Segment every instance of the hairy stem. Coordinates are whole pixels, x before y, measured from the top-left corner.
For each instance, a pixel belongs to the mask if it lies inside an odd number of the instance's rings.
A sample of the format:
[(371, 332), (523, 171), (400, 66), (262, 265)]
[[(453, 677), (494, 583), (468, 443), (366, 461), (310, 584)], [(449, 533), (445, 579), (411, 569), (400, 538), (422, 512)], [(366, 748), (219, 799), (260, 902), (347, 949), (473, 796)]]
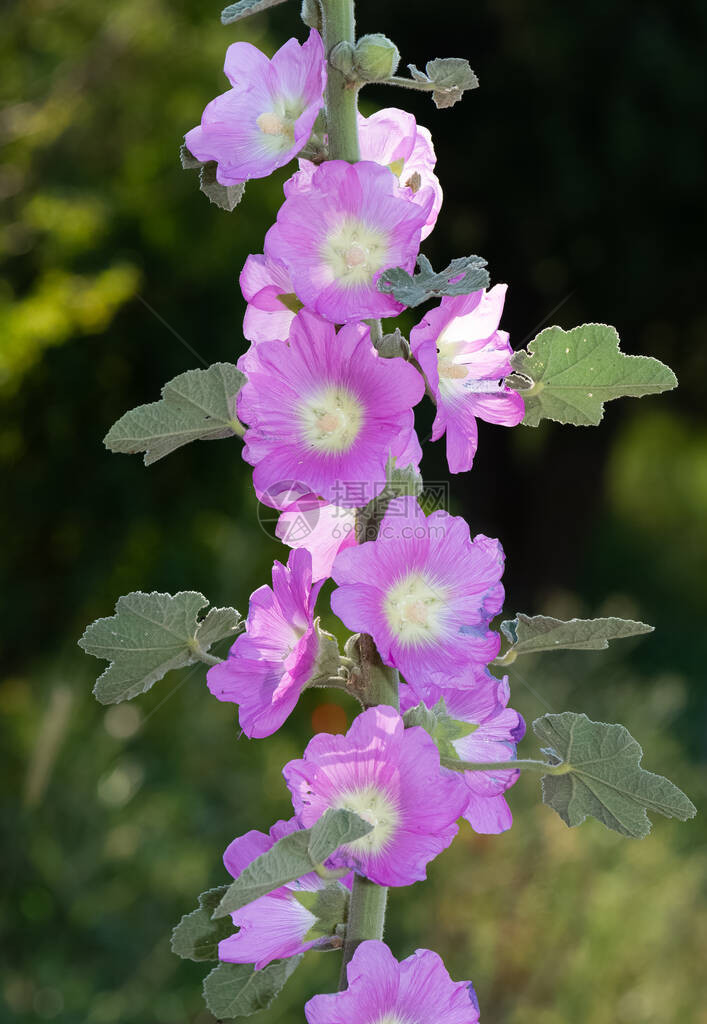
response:
[[(326, 95), (327, 128), (330, 159), (341, 159), (354, 163), (360, 159), (357, 117), (357, 90), (348, 83), (341, 72), (329, 65), (327, 78)], [(356, 874), (351, 895), (346, 933), (344, 940), (340, 989), (347, 987), (346, 968), (360, 942), (369, 939), (382, 939), (388, 890)], [(371, 638), (362, 636), (361, 675), (367, 691), (363, 699), (365, 707), (384, 702), (398, 708), (398, 675), (396, 671), (383, 666)], [(329, 55), (334, 47), (341, 42), (355, 43), (354, 0), (321, 0), (325, 52)], [(380, 324), (371, 327), (372, 337), (381, 335)]]

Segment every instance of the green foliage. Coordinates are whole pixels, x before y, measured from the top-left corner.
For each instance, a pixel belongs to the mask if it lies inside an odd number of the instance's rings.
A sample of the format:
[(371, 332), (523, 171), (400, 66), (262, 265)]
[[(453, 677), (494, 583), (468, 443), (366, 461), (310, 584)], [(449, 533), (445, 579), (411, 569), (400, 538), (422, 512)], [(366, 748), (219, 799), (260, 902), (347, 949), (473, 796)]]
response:
[(478, 79), (465, 58), (437, 58), (427, 62), (424, 74), (412, 64), (408, 66), (412, 77), (415, 81), (426, 84), (432, 89), (432, 97), (435, 104), (438, 108), (447, 108), (452, 106), (461, 99), (464, 91), (477, 88), (479, 84)]
[(353, 813), (342, 809), (334, 810), (329, 809), (312, 828), (295, 832), (280, 839), (266, 852), (252, 862), (229, 887), (214, 912), (215, 919), (232, 913), (256, 899), (315, 870), (337, 849), (342, 845), (360, 838), (372, 830), (372, 826)]
[(140, 406), (124, 414), (113, 426), (104, 439), (105, 446), (113, 452), (130, 454), (145, 451), (144, 465), (150, 465), (184, 445), (196, 440), (209, 440), (242, 435), (243, 429), (236, 416), (236, 397), (246, 378), (236, 367), (228, 363), (217, 363), (204, 370), (198, 369), (186, 371), (167, 383), (162, 389), (162, 400)]
[(202, 893), (199, 897), (197, 909), (184, 916), (173, 931), (171, 939), (171, 950), (180, 957), (200, 962), (218, 959), (218, 943), (233, 933), (233, 926), (230, 918), (214, 920), (212, 914), (229, 886), (223, 885)]
[(425, 255), (420, 255), (417, 260), (419, 271), (412, 276), (401, 267), (390, 269), (381, 274), (377, 286), (380, 291), (391, 295), (398, 301), (409, 307), (414, 307), (428, 300), (445, 296), (465, 295), (488, 286), (490, 277), (485, 269), (486, 261), (478, 256), (472, 256), (454, 259), (442, 272), (435, 272)]
[(533, 730), (541, 741), (549, 745), (544, 750), (563, 771), (542, 776), (543, 802), (553, 808), (570, 828), (579, 825), (589, 816), (593, 816), (609, 828), (625, 836), (642, 838), (649, 834), (651, 826), (647, 810), (684, 821), (696, 815), (696, 808), (686, 795), (667, 779), (641, 768), (642, 748), (622, 725), (593, 722), (584, 714), (565, 712), (561, 714), (549, 714), (533, 721)]
[(180, 147), (180, 161), (183, 169), (190, 170), (199, 169), (199, 183), (200, 189), (207, 197), (211, 203), (228, 212), (232, 212), (242, 199), (245, 191), (245, 181), (235, 185), (226, 186), (217, 181), (217, 161), (202, 162), (192, 155), (185, 144)]
[[(526, 408), (524, 425), (537, 426), (543, 418), (576, 425), (597, 425), (603, 417), (604, 402), (621, 397), (641, 397), (660, 393), (678, 386), (676, 378), (670, 369), (658, 360), (647, 356), (632, 356), (622, 353), (619, 348), (619, 336), (614, 328), (603, 324), (586, 324), (568, 331), (555, 327), (546, 328), (529, 345), (527, 350), (516, 352), (511, 360), (514, 371), (522, 377), (511, 376), (508, 382), (522, 391)], [(525, 390), (529, 381), (533, 386)]]
[(207, 599), (199, 592), (182, 592), (175, 594), (133, 592), (118, 599), (114, 616), (98, 619), (88, 627), (79, 642), (84, 651), (98, 658), (109, 660), (111, 664), (97, 680), (94, 690), (95, 697), (103, 704), (112, 704), (127, 700), (147, 691), (168, 672), (201, 661), (211, 645), (222, 639), (233, 637), (241, 623), (240, 614), (233, 608), (212, 608), (202, 620), (198, 618), (200, 611), (208, 605)]
[(544, 615), (530, 616), (518, 612), (515, 619), (501, 622), (500, 629), (512, 645), (501, 660), (510, 660), (509, 655), (516, 656), (522, 654), (561, 649), (599, 650), (608, 648), (610, 640), (650, 633), (655, 628), (644, 623), (614, 617), (562, 620)]
[(261, 12), (269, 8), (284, 2), (284, 0), (238, 0), (238, 2), (230, 5), (223, 10), (221, 14), (221, 21), (223, 25), (228, 25), (247, 17)]
[(220, 1020), (227, 1020), (250, 1015), (270, 1006), (302, 959), (302, 955), (271, 963), (261, 970), (255, 971), (251, 965), (235, 964), (222, 964), (215, 968), (204, 980), (203, 993), (208, 1009)]
[(478, 726), (452, 718), (447, 712), (444, 700), (442, 699), (432, 708), (428, 708), (422, 703), (404, 713), (403, 719), (406, 727), (419, 726), (426, 730), (435, 741), (439, 749), (441, 757), (453, 761), (460, 759), (453, 745), (454, 741), (469, 735), (474, 732)]
[(292, 892), (295, 899), (315, 916), (316, 920), (304, 937), (305, 942), (329, 936), (335, 932), (338, 926), (344, 924), (346, 920), (349, 897), (348, 890), (342, 885), (335, 882), (313, 892), (301, 890)]
[(356, 75), (362, 82), (369, 82), (382, 81), (394, 75), (399, 65), (400, 56), (397, 46), (383, 34), (379, 33), (363, 35), (357, 40), (353, 54), (353, 64)]

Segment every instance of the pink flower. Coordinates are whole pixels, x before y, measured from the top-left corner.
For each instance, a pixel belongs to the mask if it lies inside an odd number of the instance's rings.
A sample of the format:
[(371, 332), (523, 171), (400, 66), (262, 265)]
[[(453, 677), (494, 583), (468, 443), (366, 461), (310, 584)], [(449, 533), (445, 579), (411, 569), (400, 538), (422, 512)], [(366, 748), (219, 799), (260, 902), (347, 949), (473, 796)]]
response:
[(294, 38), (287, 41), (270, 60), (257, 48), (246, 42), (237, 42), (228, 47), (224, 70), (233, 88), (209, 102), (203, 113), (201, 123), (186, 134), (186, 147), (199, 161), (217, 161), (217, 180), (224, 185), (233, 185), (255, 178), (265, 177), (294, 158), (308, 140), (322, 103), (322, 96), (326, 78), (326, 63), (322, 41), (318, 33), (312, 30), (307, 41), (301, 46)]
[(347, 967), (348, 988), (341, 992), (313, 996), (304, 1007), (308, 1024), (477, 1024), (479, 1017), (478, 1001), (472, 985), (466, 981), (456, 982), (452, 981), (440, 957), (430, 950), (420, 949), (401, 962), (397, 961), (384, 943), (376, 940), (366, 940), (359, 945)]
[(501, 638), (488, 628), (491, 619), (501, 610), (504, 592), (500, 580), (503, 570), (503, 553), (499, 542), (479, 534), (472, 542), (468, 525), (463, 519), (438, 510), (426, 519), (418, 503), (412, 498), (391, 501), (376, 540), (339, 552), (331, 573), (340, 588), (332, 594), (331, 608), (350, 630), (372, 634), (384, 663), (397, 667), (413, 687), (425, 682), (431, 674), (441, 674), (451, 682), (464, 674), (472, 663), (486, 664), (497, 655)]
[(343, 808), (353, 811), (375, 826), (365, 837), (341, 847), (330, 860), (332, 866), (353, 868), (377, 884), (388, 886), (408, 885), (425, 878), (427, 864), (451, 843), (457, 832), (456, 820), (463, 813), (468, 797), (461, 780), (441, 771), (438, 749), (429, 735), (421, 728), (404, 729), (402, 717), (389, 706), (377, 706), (364, 712), (355, 719), (346, 735), (317, 734), (309, 743), (302, 759), (289, 762), (282, 771), (292, 795), (296, 815), (303, 827), (310, 827), (330, 808)]
[[(485, 669), (479, 669), (450, 686), (432, 682), (413, 687), (402, 685), (400, 697), (402, 712), (422, 702), (430, 709), (443, 699), (448, 714), (453, 718), (475, 726), (473, 731), (452, 743), (460, 760), (481, 763), (486, 762), (513, 761), (516, 756), (516, 745), (525, 735), (525, 724), (521, 715), (507, 706), (510, 695), (508, 676), (499, 681)], [(477, 833), (496, 834), (511, 828), (512, 814), (503, 794), (518, 780), (519, 771), (466, 771), (462, 775), (468, 790), (469, 802), (463, 815)]]
[(432, 440), (438, 440), (446, 431), (448, 464), (453, 474), (471, 469), (478, 440), (476, 417), (491, 423), (514, 426), (523, 421), (524, 401), (520, 394), (505, 386), (503, 380), (512, 370), (510, 359), (512, 352), (506, 332), (498, 330), (506, 289), (506, 285), (496, 285), (488, 293), (482, 290), (467, 296), (444, 297), (439, 306), (429, 312), (410, 334), (411, 349), (425, 374), (437, 402), (437, 413), (433, 425)]
[(322, 583), (313, 586), (311, 556), (305, 549), (291, 552), (287, 566), (275, 561), (272, 573), (273, 587), (262, 586), (251, 595), (245, 633), (236, 639), (226, 660), (208, 670), (207, 679), (209, 691), (220, 700), (239, 704), (239, 724), (247, 736), (261, 738), (273, 734), (292, 712), (303, 689), (316, 673), (320, 642), (313, 621), (314, 606)]
[(240, 287), (248, 304), (244, 318), (243, 329), (244, 337), (254, 343), (265, 341), (286, 340), (295, 314), (294, 306), (298, 305), (286, 267), (280, 261), (272, 259), (266, 255), (249, 255), (240, 276)]
[(409, 451), (414, 430), (413, 406), (421, 399), (425, 387), (421, 377), (404, 359), (381, 359), (371, 345), (368, 327), (359, 324), (345, 326), (337, 335), (332, 324), (303, 309), (293, 321), (288, 342), (259, 342), (239, 361), (249, 376), (238, 397), (238, 417), (248, 425), (242, 457), (254, 467), (253, 481), (260, 500), (280, 506), (268, 496), (284, 489), (283, 482), (301, 494), (311, 493), (343, 508), (366, 504), (385, 487), (387, 460)]
[[(442, 203), (442, 190), (438, 179), (434, 172), (436, 157), (429, 130), (417, 124), (412, 114), (395, 108), (385, 108), (367, 118), (358, 113), (359, 140), (361, 159), (389, 167), (398, 180), (400, 187), (412, 201), (426, 207), (428, 203), (427, 188), (432, 190), (434, 199), (421, 233), (422, 241), (430, 234), (435, 225)], [(300, 170), (285, 185), (286, 195), (305, 190), (310, 184), (317, 166), (310, 161), (299, 159)]]
[[(301, 893), (316, 893), (327, 884), (313, 872), (255, 900), (231, 915), (233, 923), (240, 930), (218, 944), (219, 960), (232, 963), (254, 963), (256, 970), (260, 970), (273, 960), (297, 955), (311, 948), (327, 945), (328, 937), (306, 938), (318, 919), (301, 901)], [(224, 853), (224, 865), (235, 880), (258, 857), (269, 850), (277, 840), (300, 829), (294, 818), (288, 821), (278, 821), (270, 830), (269, 835), (253, 830), (232, 841)]]
[(291, 548), (306, 548), (312, 556), (314, 582), (330, 577), (333, 562), (338, 552), (356, 543), (355, 528), (356, 508), (344, 508), (326, 503), (311, 494), (296, 499), (282, 511), (276, 529), (276, 536)]
[(277, 220), (266, 236), (266, 252), (283, 262), (288, 269), (297, 295), (304, 305), (333, 322), (346, 323), (372, 317), (396, 316), (405, 307), (390, 296), (377, 290), (376, 283), (384, 269), (400, 266), (411, 272), (416, 262), (421, 235), (434, 201), (433, 189), (424, 188), (411, 200), (388, 169), (368, 160), (353, 164), (335, 160), (324, 163), (313, 173), (309, 187), (289, 195), (279, 210)]

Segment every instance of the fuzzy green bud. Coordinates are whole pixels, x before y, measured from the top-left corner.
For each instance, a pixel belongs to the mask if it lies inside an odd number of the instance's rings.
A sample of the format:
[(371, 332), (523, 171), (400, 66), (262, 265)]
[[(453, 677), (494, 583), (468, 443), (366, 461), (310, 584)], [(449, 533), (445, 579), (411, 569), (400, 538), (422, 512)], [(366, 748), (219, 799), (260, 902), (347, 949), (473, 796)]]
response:
[(301, 9), (301, 18), (305, 25), (322, 33), (322, 13), (320, 0), (302, 0)]
[(362, 80), (370, 82), (383, 81), (394, 75), (399, 65), (400, 55), (397, 46), (382, 33), (367, 34), (360, 38), (356, 44), (354, 52), (354, 63), (357, 74)]

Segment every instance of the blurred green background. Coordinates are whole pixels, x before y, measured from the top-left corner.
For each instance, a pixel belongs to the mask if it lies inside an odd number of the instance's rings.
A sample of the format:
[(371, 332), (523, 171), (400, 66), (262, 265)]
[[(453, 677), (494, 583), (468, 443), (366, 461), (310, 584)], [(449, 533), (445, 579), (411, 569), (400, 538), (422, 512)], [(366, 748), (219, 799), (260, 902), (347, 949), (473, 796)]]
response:
[[(308, 695), (281, 733), (266, 741), (238, 740), (234, 709), (208, 697), (201, 668), (167, 678), (139, 701), (105, 710), (93, 700), (90, 687), (102, 666), (74, 646), (84, 627), (130, 589), (195, 590), (245, 611), (249, 592), (268, 579), (271, 560), (288, 553), (258, 527), (249, 474), (236, 440), (194, 444), (146, 470), (139, 458), (108, 455), (100, 439), (125, 409), (157, 398), (161, 385), (182, 370), (237, 356), (244, 348), (237, 274), (275, 216), (283, 175), (249, 185), (245, 201), (232, 216), (210, 206), (176, 159), (180, 138), (226, 83), (220, 72), (227, 43), (246, 38), (270, 52), (301, 28), (295, 1), (229, 29), (220, 26), (217, 7), (192, 0), (123, 0), (108, 6), (89, 0), (24, 0), (4, 6), (0, 57), (3, 220), (0, 230), (0, 447), (4, 664), (1, 683), (3, 879), (1, 1020), (98, 1024), (207, 1023), (199, 990), (205, 967), (178, 960), (169, 951), (169, 931), (202, 890), (225, 880), (220, 855), (233, 836), (291, 814), (280, 766), (301, 751), (313, 729), (342, 729), (352, 710), (320, 692)], [(569, 327), (594, 319), (616, 325), (626, 351), (654, 355), (673, 365), (682, 383), (667, 397), (611, 404), (601, 429), (483, 427), (474, 473), (453, 479), (452, 507), (479, 531), (501, 536), (507, 551), (507, 611), (628, 615), (656, 624), (656, 634), (603, 652), (521, 660), (511, 675), (515, 704), (529, 721), (546, 710), (577, 710), (626, 725), (646, 748), (645, 767), (666, 773), (704, 805), (705, 711), (702, 640), (707, 603), (707, 424), (705, 420), (704, 71), (707, 7), (697, 2), (482, 0), (474, 4), (360, 0), (360, 31), (387, 31), (408, 63), (446, 55), (468, 55), (483, 87), (451, 110), (437, 111), (426, 96), (380, 88), (367, 91), (363, 106), (404, 105), (433, 131), (446, 198), (438, 228), (424, 248), (436, 266), (473, 251), (486, 256), (494, 279), (511, 283), (504, 322), (518, 348), (546, 321)], [(431, 866), (429, 882), (391, 894), (388, 939), (399, 957), (422, 945), (439, 950), (455, 977), (474, 979), (486, 1024), (706, 1024), (706, 819), (684, 825), (659, 819), (645, 842), (625, 841), (592, 821), (571, 832), (539, 802), (537, 779), (524, 777), (510, 795), (516, 826), (504, 837), (475, 837), (469, 829)], [(335, 984), (336, 956), (311, 955), (264, 1020), (277, 1024), (301, 1022), (304, 999)], [(440, 446), (425, 444), (425, 477), (447, 477)]]

